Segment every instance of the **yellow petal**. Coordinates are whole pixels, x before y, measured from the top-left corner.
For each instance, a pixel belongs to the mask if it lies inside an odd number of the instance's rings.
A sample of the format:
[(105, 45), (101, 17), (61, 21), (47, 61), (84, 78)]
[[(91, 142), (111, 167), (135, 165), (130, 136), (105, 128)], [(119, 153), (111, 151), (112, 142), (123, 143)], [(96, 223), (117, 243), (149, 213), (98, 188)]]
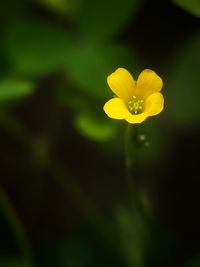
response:
[(154, 71), (147, 69), (145, 69), (145, 70), (141, 72), (138, 78), (136, 85), (136, 95), (140, 98), (144, 99), (150, 95), (154, 93), (159, 92), (162, 88), (163, 84), (162, 80)]
[(111, 89), (118, 97), (122, 98), (125, 102), (133, 96), (133, 91), (135, 87), (135, 82), (132, 76), (126, 69), (122, 68), (118, 68), (117, 70), (110, 75), (108, 76), (107, 80), (108, 84)]
[(162, 94), (160, 93), (155, 93), (151, 95), (146, 99), (146, 100), (144, 104), (144, 108), (145, 112), (149, 113), (148, 114), (148, 116), (153, 116), (158, 114), (163, 110), (164, 104), (164, 99)]
[(109, 117), (115, 119), (123, 119), (127, 116), (129, 112), (125, 104), (122, 100), (123, 99), (117, 98), (113, 98), (106, 102), (103, 108), (105, 112), (108, 116)]
[(149, 116), (148, 113), (144, 112), (143, 113), (136, 115), (129, 113), (129, 114), (125, 119), (126, 121), (133, 124), (137, 123), (141, 123), (142, 122)]

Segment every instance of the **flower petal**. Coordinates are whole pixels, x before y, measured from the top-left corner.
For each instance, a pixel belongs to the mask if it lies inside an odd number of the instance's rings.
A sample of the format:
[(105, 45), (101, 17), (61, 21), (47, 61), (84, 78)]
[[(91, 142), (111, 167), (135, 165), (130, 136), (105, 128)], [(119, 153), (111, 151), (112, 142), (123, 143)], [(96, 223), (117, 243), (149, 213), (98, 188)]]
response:
[(115, 119), (124, 119), (129, 113), (129, 112), (125, 104), (122, 100), (123, 99), (117, 98), (113, 98), (106, 102), (103, 108), (105, 112), (108, 116), (109, 117)]
[(143, 113), (136, 115), (129, 113), (129, 114), (125, 119), (126, 121), (133, 124), (137, 123), (141, 123), (142, 122), (149, 116), (148, 113), (144, 112)]
[(164, 104), (164, 99), (162, 94), (160, 93), (155, 93), (151, 95), (146, 99), (146, 100), (144, 104), (145, 106), (144, 105), (145, 112), (149, 113), (148, 114), (148, 116), (153, 116), (158, 114), (163, 110)]
[(145, 70), (141, 72), (138, 78), (136, 85), (136, 95), (140, 98), (144, 99), (150, 95), (154, 93), (159, 92), (162, 88), (163, 84), (162, 80), (154, 71), (147, 69), (145, 69)]
[(110, 75), (108, 76), (107, 80), (108, 84), (111, 89), (118, 97), (122, 98), (125, 102), (133, 96), (133, 92), (135, 87), (135, 81), (132, 76), (126, 69), (122, 68), (118, 68), (117, 70)]

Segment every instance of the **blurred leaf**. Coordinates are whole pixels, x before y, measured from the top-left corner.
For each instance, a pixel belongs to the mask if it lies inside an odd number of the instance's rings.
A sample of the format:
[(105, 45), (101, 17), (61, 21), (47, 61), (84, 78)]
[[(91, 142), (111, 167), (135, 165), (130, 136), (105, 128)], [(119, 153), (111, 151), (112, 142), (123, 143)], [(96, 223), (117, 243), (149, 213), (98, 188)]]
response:
[(28, 81), (10, 80), (0, 80), (0, 101), (10, 100), (28, 95), (32, 93), (34, 89), (34, 85), (32, 82)]
[(44, 6), (48, 8), (48, 9), (53, 11), (56, 12), (63, 14), (66, 14), (70, 12), (72, 8), (73, 1), (71, 0), (35, 0), (35, 1)]
[(172, 0), (173, 2), (182, 8), (194, 15), (198, 17), (200, 17), (200, 1), (198, 0)]
[(83, 34), (86, 39), (105, 40), (122, 30), (129, 20), (134, 18), (141, 4), (142, 0), (124, 0), (123, 2), (114, 0), (108, 0), (110, 1), (104, 0), (99, 1), (87, 0), (80, 0), (80, 3), (78, 11), (76, 15), (76, 20), (79, 28)]
[(199, 51), (200, 43), (200, 34), (196, 34), (181, 47), (180, 51), (177, 51), (175, 59), (171, 66), (171, 70), (167, 77), (164, 79), (165, 89), (164, 93), (165, 95), (165, 104), (166, 114), (171, 120), (175, 122), (186, 126), (191, 125), (195, 123), (200, 122), (200, 109), (199, 105), (200, 93), (199, 87), (200, 81), (199, 69), (200, 55)]
[(24, 21), (11, 23), (5, 30), (5, 48), (11, 64), (16, 72), (20, 74), (35, 75), (41, 75), (52, 71), (57, 70), (63, 67), (67, 57), (67, 52), (69, 41), (67, 36), (67, 32), (58, 27), (50, 25), (37, 21), (38, 22), (30, 21)]
[(198, 255), (194, 257), (187, 262), (188, 263), (183, 266), (185, 267), (199, 267), (200, 265), (200, 255)]
[(134, 53), (130, 51), (127, 47), (118, 45), (113, 45), (90, 44), (82, 46), (74, 46), (70, 52), (67, 58), (67, 69), (70, 75), (73, 80), (80, 88), (82, 90), (94, 96), (101, 97), (106, 100), (106, 97), (113, 95), (109, 88), (106, 81), (108, 75), (114, 71), (120, 66), (129, 68), (130, 65), (134, 66), (134, 68), (138, 68), (138, 62)]
[(106, 141), (112, 138), (116, 133), (116, 128), (114, 124), (110, 121), (104, 120), (94, 116), (94, 115), (87, 113), (80, 113), (75, 119), (75, 125), (78, 130), (86, 137), (96, 141)]

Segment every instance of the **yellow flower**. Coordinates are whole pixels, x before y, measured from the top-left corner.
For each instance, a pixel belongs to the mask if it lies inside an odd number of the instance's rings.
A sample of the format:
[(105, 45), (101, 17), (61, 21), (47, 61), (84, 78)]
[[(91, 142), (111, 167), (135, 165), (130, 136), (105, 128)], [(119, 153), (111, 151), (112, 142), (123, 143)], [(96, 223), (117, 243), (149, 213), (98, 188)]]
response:
[(144, 121), (147, 117), (156, 115), (160, 113), (163, 109), (164, 105), (164, 100), (163, 96), (160, 92), (162, 88), (163, 84), (162, 80), (154, 71), (147, 69), (143, 70), (140, 74), (137, 81), (135, 81), (130, 73), (126, 69), (122, 68), (118, 68), (115, 72), (108, 76), (107, 81), (109, 86), (114, 93), (117, 97), (110, 99), (103, 107), (105, 112), (110, 118), (115, 119), (124, 119), (130, 123), (140, 123)]

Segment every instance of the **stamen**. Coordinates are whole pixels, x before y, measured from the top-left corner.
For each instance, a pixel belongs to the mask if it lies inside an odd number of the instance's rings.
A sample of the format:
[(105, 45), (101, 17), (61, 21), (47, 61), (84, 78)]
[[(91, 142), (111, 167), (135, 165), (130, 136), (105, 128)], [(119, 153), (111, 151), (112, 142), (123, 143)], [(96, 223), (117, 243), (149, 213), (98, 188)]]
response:
[(135, 114), (139, 114), (142, 113), (143, 109), (143, 106), (144, 100), (139, 99), (135, 96), (133, 96), (131, 100), (129, 100), (127, 104), (128, 108), (131, 113), (137, 115)]

